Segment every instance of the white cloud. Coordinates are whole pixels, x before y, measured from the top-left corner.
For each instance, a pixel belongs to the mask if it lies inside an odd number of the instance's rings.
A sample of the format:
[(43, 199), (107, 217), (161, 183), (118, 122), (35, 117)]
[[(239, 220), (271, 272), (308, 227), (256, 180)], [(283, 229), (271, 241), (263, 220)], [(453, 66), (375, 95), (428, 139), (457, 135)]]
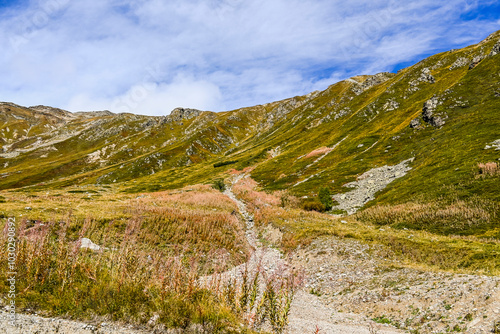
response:
[(295, 0), (140, 0), (90, 0), (83, 2), (64, 0), (31, 1), (28, 7), (0, 11), (0, 78), (0, 99), (26, 105), (45, 104), (75, 110), (108, 109), (117, 112), (126, 111), (144, 114), (165, 114), (175, 107), (180, 106), (219, 111), (268, 102), (324, 88), (335, 81), (349, 76), (390, 70), (398, 63), (419, 60), (420, 55), (469, 44), (482, 38), (497, 28), (498, 22), (485, 20), (462, 21), (461, 14), (478, 6), (478, 1), (456, 0), (383, 1)]

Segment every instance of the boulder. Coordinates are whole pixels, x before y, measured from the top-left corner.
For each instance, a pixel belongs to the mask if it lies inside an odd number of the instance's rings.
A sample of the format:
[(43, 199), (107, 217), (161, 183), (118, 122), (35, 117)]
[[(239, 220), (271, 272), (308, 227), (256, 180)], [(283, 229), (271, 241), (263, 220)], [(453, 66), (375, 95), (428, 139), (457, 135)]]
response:
[(445, 121), (440, 117), (431, 117), (429, 124), (430, 124), (435, 127), (440, 127), (444, 125), (445, 123)]
[(419, 118), (417, 118), (413, 119), (410, 123), (410, 128), (416, 128), (420, 127), (421, 123)]
[(100, 250), (101, 248), (100, 246), (92, 242), (90, 239), (86, 238), (82, 238), (80, 241), (80, 248), (83, 249), (88, 249), (96, 251)]
[(435, 96), (425, 102), (422, 111), (423, 109), (422, 116), (424, 121), (428, 123), (429, 123), (432, 117), (433, 113), (437, 107), (439, 101), (437, 97)]
[(429, 68), (424, 68), (422, 71), (421, 75), (419, 79), (419, 81), (424, 82), (433, 83), (431, 84), (435, 83), (435, 78), (433, 77)]

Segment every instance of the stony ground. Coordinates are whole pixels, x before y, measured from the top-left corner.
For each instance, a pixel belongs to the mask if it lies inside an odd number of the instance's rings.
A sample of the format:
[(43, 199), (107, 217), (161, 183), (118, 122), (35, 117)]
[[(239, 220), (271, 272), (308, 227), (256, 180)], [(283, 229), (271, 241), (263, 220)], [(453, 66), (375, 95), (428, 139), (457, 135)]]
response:
[[(287, 333), (292, 334), (315, 333), (322, 333), (326, 334), (333, 333), (339, 334), (356, 333), (371, 333), (390, 334), (404, 332), (386, 324), (379, 324), (362, 314), (336, 312), (317, 295), (309, 293), (309, 286), (316, 276), (311, 274), (318, 268), (314, 268), (312, 273), (307, 270), (306, 287), (296, 293), (290, 311)], [(307, 262), (296, 262), (301, 256), (299, 251), (295, 257), (285, 259), (277, 249), (263, 246), (257, 238), (252, 216), (246, 209), (245, 204), (232, 193), (229, 187), (224, 193), (236, 202), (240, 212), (247, 222), (247, 238), (249, 242), (255, 249), (254, 253), (246, 264), (237, 267), (225, 273), (225, 279), (238, 278), (246, 266), (251, 273), (260, 268), (269, 276), (278, 273), (286, 273), (289, 269), (301, 267), (307, 268)], [(233, 184), (245, 176), (242, 174), (235, 177)], [(267, 231), (266, 235), (272, 235), (274, 231)]]
[(294, 266), (302, 266), (307, 274), (305, 292), (318, 296), (320, 302), (339, 322), (343, 322), (353, 314), (417, 333), (443, 333), (451, 331), (475, 334), (492, 332), (494, 322), (500, 319), (500, 278), (496, 277), (430, 272), (398, 266), (384, 258), (387, 253), (380, 248), (373, 248), (353, 240), (329, 238), (316, 241), (305, 249), (300, 250), (294, 255), (293, 262)]
[(1, 334), (50, 334), (54, 333), (69, 334), (139, 334), (152, 333), (152, 331), (143, 330), (127, 326), (115, 324), (107, 322), (94, 322), (93, 324), (62, 319), (41, 317), (37, 315), (21, 314), (17, 314), (16, 324), (14, 327), (8, 324), (7, 318), (8, 314), (2, 309), (0, 315), (1, 322), (0, 331)]
[(371, 169), (358, 177), (357, 181), (351, 182), (344, 185), (345, 187), (354, 188), (351, 191), (333, 195), (333, 197), (339, 204), (333, 207), (334, 210), (344, 210), (349, 214), (353, 214), (367, 203), (375, 198), (375, 194), (386, 187), (390, 183), (399, 178), (403, 177), (411, 168), (407, 165), (414, 159), (412, 158), (393, 166), (384, 166)]

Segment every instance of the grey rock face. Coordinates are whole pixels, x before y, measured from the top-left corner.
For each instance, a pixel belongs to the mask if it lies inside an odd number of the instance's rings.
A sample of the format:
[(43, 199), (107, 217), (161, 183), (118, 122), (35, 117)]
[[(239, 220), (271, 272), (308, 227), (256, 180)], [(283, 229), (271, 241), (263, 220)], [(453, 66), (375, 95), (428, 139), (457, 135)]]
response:
[(440, 127), (444, 125), (445, 123), (445, 121), (440, 117), (432, 117), (429, 123), (430, 124), (435, 127)]
[(182, 108), (176, 108), (170, 113), (170, 117), (173, 121), (177, 122), (184, 119), (185, 120), (193, 118), (198, 116), (203, 112), (201, 111), (196, 109)]
[(442, 117), (436, 116), (433, 115), (439, 103), (439, 100), (436, 96), (425, 102), (423, 108), (422, 117), (423, 121), (435, 127), (440, 127), (444, 125), (445, 123), (444, 119)]
[(476, 58), (475, 56), (469, 66), (469, 70), (471, 70), (477, 66), (482, 60), (483, 58), (480, 56), (476, 56)]
[(469, 59), (464, 57), (460, 57), (451, 65), (449, 69), (452, 70), (463, 67), (470, 63), (470, 61)]
[(422, 111), (423, 109), (422, 117), (423, 115), (423, 119), (425, 122), (429, 122), (437, 106), (439, 101), (437, 97), (433, 96), (435, 97), (433, 97), (425, 102)]
[(500, 54), (500, 39), (494, 46), (490, 54), (488, 55), (493, 56), (494, 56), (498, 54)]
[(371, 76), (365, 80), (365, 81), (358, 85), (353, 87), (352, 90), (356, 95), (358, 95), (372, 87), (382, 83), (388, 80), (394, 76), (395, 75), (389, 72), (382, 72)]
[(422, 71), (421, 75), (419, 79), (419, 81), (423, 82), (434, 83), (435, 83), (435, 79), (431, 74), (431, 70), (430, 72), (429, 68), (424, 68)]

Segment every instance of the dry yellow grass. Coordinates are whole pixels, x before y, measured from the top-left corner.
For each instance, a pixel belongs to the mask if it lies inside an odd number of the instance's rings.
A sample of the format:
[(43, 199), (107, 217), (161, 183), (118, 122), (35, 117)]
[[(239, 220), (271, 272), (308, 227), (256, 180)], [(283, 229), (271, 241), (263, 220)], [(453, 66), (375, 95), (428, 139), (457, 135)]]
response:
[(257, 183), (253, 179), (249, 178), (241, 178), (233, 187), (233, 192), (241, 199), (246, 202), (250, 210), (267, 206), (280, 206), (281, 200), (278, 193), (268, 193), (261, 191), (256, 190), (257, 188)]
[[(426, 224), (435, 223), (447, 224), (446, 228), (461, 229), (468, 228), (491, 220), (491, 213), (485, 209), (486, 205), (479, 205), (477, 203), (458, 200), (451, 204), (443, 206), (437, 203), (408, 203), (391, 206), (376, 206), (365, 210), (357, 214), (356, 218), (378, 225), (408, 224), (418, 226)], [(494, 203), (489, 204), (494, 206)]]

